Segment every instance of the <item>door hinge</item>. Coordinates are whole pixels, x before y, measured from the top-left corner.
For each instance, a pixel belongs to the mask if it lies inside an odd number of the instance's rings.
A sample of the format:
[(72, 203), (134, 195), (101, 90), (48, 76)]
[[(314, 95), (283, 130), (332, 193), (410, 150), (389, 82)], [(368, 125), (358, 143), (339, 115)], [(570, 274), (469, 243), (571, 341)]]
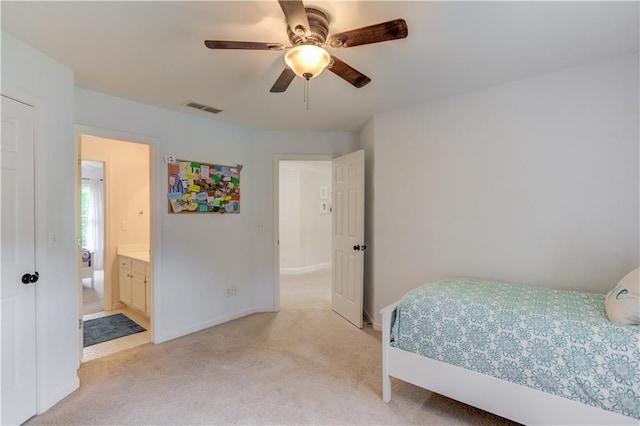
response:
[(83, 320), (80, 318), (78, 321), (78, 328), (81, 329), (82, 329), (83, 324)]

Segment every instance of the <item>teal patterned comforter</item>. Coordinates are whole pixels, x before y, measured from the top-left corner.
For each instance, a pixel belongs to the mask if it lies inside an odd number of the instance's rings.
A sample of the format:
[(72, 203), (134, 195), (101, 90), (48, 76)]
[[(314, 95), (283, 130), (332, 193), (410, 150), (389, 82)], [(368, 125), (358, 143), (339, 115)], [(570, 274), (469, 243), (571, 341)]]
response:
[(447, 279), (430, 283), (408, 292), (398, 305), (392, 331), (392, 345), (417, 354), (631, 417), (640, 419), (640, 326), (618, 326), (608, 321), (605, 312), (604, 295), (580, 292), (516, 286), (509, 284), (466, 279)]

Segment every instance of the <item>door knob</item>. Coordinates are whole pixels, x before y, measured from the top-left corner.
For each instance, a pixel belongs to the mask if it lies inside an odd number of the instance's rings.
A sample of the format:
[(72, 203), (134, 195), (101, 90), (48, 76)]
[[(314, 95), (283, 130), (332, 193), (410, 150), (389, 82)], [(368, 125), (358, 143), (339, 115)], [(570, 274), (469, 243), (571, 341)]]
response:
[(38, 281), (39, 277), (39, 273), (37, 272), (36, 271), (33, 275), (28, 273), (23, 275), (21, 279), (22, 283), (25, 284), (34, 283)]
[(354, 251), (359, 251), (360, 249), (360, 245), (354, 245), (353, 248)]

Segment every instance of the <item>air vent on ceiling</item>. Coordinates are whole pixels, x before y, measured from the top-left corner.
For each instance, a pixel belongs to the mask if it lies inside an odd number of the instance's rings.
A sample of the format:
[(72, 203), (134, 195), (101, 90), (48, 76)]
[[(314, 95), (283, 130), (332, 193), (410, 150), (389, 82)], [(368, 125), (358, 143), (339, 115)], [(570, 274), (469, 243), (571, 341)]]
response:
[(216, 114), (223, 111), (220, 109), (214, 108), (206, 105), (195, 102), (190, 101), (183, 104), (185, 106), (204, 111), (211, 113)]

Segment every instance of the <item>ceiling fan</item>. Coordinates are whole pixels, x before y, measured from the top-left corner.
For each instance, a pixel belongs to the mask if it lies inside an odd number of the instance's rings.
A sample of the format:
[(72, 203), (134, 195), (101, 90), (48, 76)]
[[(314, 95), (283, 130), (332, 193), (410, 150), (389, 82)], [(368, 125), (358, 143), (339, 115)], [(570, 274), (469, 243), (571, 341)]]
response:
[(365, 86), (371, 79), (336, 57), (328, 53), (323, 47), (344, 48), (404, 38), (408, 36), (408, 28), (404, 19), (398, 19), (378, 24), (329, 35), (329, 20), (324, 12), (315, 8), (305, 8), (303, 1), (289, 0), (277, 0), (287, 21), (287, 33), (293, 47), (286, 47), (280, 43), (212, 40), (205, 40), (206, 48), (217, 49), (267, 50), (279, 51), (288, 50), (285, 56), (286, 66), (270, 90), (273, 93), (285, 92), (296, 75), (308, 81), (317, 76), (326, 68), (357, 88)]

